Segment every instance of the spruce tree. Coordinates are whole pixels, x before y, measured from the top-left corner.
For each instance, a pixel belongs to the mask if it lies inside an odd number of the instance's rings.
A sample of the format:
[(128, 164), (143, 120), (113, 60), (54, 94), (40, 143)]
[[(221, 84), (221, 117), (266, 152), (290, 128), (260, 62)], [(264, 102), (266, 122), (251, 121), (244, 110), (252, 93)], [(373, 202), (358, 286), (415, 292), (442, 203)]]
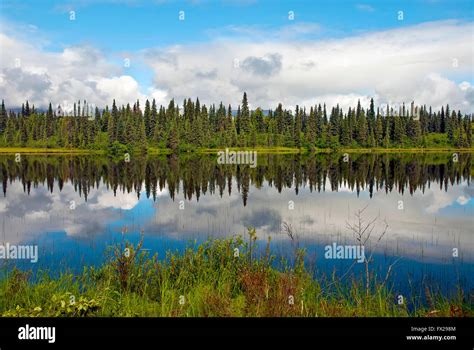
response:
[(316, 116), (315, 111), (313, 107), (311, 107), (308, 119), (306, 131), (306, 141), (312, 145), (314, 144), (316, 135)]
[(448, 141), (451, 145), (454, 145), (454, 134), (456, 126), (455, 117), (450, 116), (446, 121), (446, 130)]
[[(137, 137), (138, 137), (137, 141), (137, 145), (143, 153), (147, 150), (147, 139), (145, 121), (144, 117), (141, 116), (141, 113), (137, 113), (138, 124), (138, 128)], [(150, 123), (149, 126), (150, 128)]]
[(108, 126), (110, 118), (111, 118), (108, 106), (106, 106), (102, 113), (102, 132), (107, 132), (108, 130)]
[(263, 133), (265, 128), (264, 121), (263, 112), (261, 108), (260, 107), (256, 109), (254, 113), (256, 126), (256, 129), (258, 133)]
[(390, 147), (391, 135), (392, 133), (391, 128), (391, 124), (387, 116), (386, 121), (385, 130), (384, 134), (383, 147), (388, 148)]
[(7, 119), (6, 129), (5, 130), (4, 135), (6, 144), (10, 147), (15, 146), (14, 142), (15, 138), (15, 127), (14, 118), (11, 114)]
[(28, 141), (28, 136), (27, 119), (23, 117), (21, 117), (20, 124), (20, 142), (23, 147), (27, 145)]
[(156, 124), (158, 123), (158, 113), (155, 99), (153, 99), (151, 105), (150, 118), (150, 122), (149, 126), (150, 132), (149, 136), (150, 138), (154, 138), (154, 132), (156, 128)]
[(151, 120), (152, 119), (151, 112), (151, 108), (149, 100), (147, 99), (145, 103), (145, 107), (143, 115), (144, 123), (146, 138), (150, 140), (153, 135), (153, 132)]
[(167, 140), (167, 148), (171, 149), (174, 153), (178, 150), (179, 142), (177, 131), (177, 125), (176, 121), (173, 121), (170, 126), (171, 126), (169, 132)]
[(119, 118), (119, 113), (116, 105), (115, 98), (113, 101), (111, 113), (108, 124), (108, 130), (109, 140), (110, 144), (111, 144), (116, 141), (117, 141), (117, 133)]
[(28, 100), (27, 100), (25, 105), (24, 116), (28, 117), (29, 115), (30, 117), (31, 112), (30, 114), (30, 109)]
[(342, 122), (342, 128), (341, 132), (340, 143), (344, 146), (349, 146), (351, 141), (349, 125), (349, 120), (348, 118), (344, 118), (344, 119)]
[(301, 134), (302, 126), (301, 109), (300, 111), (298, 104), (296, 107), (295, 116), (294, 135), (294, 141), (295, 147), (300, 148), (301, 146)]
[(421, 133), (421, 129), (419, 121), (415, 120), (413, 116), (411, 116), (407, 125), (406, 132), (406, 134), (414, 145), (418, 145), (420, 140)]
[(376, 116), (375, 114), (374, 101), (372, 97), (370, 100), (370, 105), (367, 116), (368, 121), (368, 125), (369, 131), (375, 135), (376, 121)]
[(241, 118), (241, 123), (240, 127), (242, 133), (247, 134), (250, 132), (250, 114), (246, 92), (244, 92), (242, 101)]
[(464, 120), (464, 124), (466, 131), (466, 147), (472, 147), (472, 126), (470, 118), (467, 116), (465, 116)]
[(5, 107), (4, 101), (3, 99), (0, 108), (0, 136), (4, 132), (6, 127), (7, 121), (7, 113)]
[(377, 115), (375, 130), (375, 140), (376, 146), (380, 146), (379, 147), (383, 145), (383, 128), (382, 117), (379, 115)]
[(400, 145), (403, 143), (403, 139), (405, 134), (405, 129), (404, 129), (402, 124), (401, 117), (399, 116), (395, 116), (394, 119), (393, 138), (393, 142), (398, 145)]
[(238, 107), (236, 117), (236, 128), (237, 134), (240, 134), (241, 132), (241, 109), (239, 104)]
[(357, 141), (360, 146), (365, 146), (367, 143), (367, 136), (368, 130), (367, 121), (364, 110), (362, 109), (357, 120), (357, 131), (356, 129), (357, 135)]
[(226, 125), (225, 129), (226, 135), (226, 145), (231, 146), (233, 146), (233, 144), (235, 140), (235, 128), (233, 124), (232, 111), (231, 105), (229, 105), (227, 111)]
[(285, 125), (283, 109), (281, 102), (277, 107), (275, 111), (275, 115), (277, 127), (277, 133), (279, 134), (283, 134), (284, 132), (284, 125)]
[(51, 103), (49, 103), (48, 112), (47, 110), (46, 119), (46, 128), (45, 132), (46, 134), (46, 138), (50, 138), (53, 134), (53, 117), (54, 119), (52, 107)]

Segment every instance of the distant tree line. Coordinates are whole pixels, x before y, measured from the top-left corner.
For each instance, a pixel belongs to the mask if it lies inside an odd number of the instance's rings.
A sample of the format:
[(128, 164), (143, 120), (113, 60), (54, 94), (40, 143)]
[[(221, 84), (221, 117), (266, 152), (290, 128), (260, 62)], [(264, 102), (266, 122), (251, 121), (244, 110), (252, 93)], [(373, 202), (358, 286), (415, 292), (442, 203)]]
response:
[(425, 106), (406, 108), (404, 104), (397, 110), (390, 106), (375, 109), (373, 98), (368, 108), (363, 108), (359, 101), (356, 107), (351, 107), (345, 112), (338, 105), (329, 111), (321, 104), (313, 106), (308, 110), (297, 106), (294, 110), (284, 109), (281, 103), (275, 109), (265, 112), (260, 108), (250, 110), (246, 92), (236, 111), (223, 104), (207, 106), (191, 99), (184, 100), (180, 108), (173, 98), (166, 107), (147, 100), (143, 109), (138, 101), (134, 105), (118, 106), (114, 100), (110, 109), (107, 105), (102, 111), (98, 107), (92, 108), (84, 101), (75, 103), (73, 111), (66, 113), (61, 110), (61, 105), (54, 109), (50, 103), (47, 111), (38, 111), (26, 101), (20, 111), (6, 110), (3, 99), (0, 110), (0, 145), (11, 147), (15, 146), (108, 149), (113, 151), (132, 150), (146, 151), (148, 147), (167, 148), (175, 151), (199, 148), (234, 147), (279, 147), (331, 148), (346, 147), (354, 148), (367, 147), (434, 147), (439, 146), (472, 147), (472, 115), (462, 115), (460, 111), (451, 110), (448, 104), (436, 112)]

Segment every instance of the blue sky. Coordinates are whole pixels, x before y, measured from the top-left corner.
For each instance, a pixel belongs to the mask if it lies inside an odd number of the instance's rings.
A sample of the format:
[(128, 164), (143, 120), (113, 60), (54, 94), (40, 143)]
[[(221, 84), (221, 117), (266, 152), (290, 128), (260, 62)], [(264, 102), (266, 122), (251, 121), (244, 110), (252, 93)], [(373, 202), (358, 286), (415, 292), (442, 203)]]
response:
[[(4, 0), (0, 3), (2, 19), (36, 26), (52, 40), (46, 49), (60, 50), (65, 46), (71, 45), (90, 44), (105, 50), (122, 51), (138, 50), (147, 48), (212, 40), (216, 33), (224, 33), (227, 26), (244, 26), (275, 29), (297, 22), (317, 23), (321, 26), (321, 30), (314, 38), (340, 37), (365, 32), (399, 27), (398, 11), (404, 11), (404, 25), (411, 25), (419, 23), (454, 18), (472, 21), (474, 13), (472, 1), (466, 0), (445, 1), (437, 0), (363, 2), (359, 1), (278, 1), (273, 0), (183, 1), (69, 1), (14, 1)], [(73, 9), (76, 13), (76, 21), (69, 21), (69, 13)], [(288, 11), (294, 11), (294, 22), (289, 22)], [(179, 21), (179, 11), (185, 11), (185, 21)]]
[[(438, 83), (442, 86), (453, 83), (452, 91), (439, 90), (419, 92), (420, 103), (439, 105), (443, 99), (455, 99), (454, 104), (473, 113), (473, 58), (468, 46), (472, 45), (473, 1), (420, 0), (416, 1), (301, 1), (237, 0), (212, 1), (208, 0), (175, 1), (171, 0), (142, 1), (138, 0), (19, 1), (3, 0), (0, 4), (1, 30), (4, 49), (17, 50), (1, 57), (1, 68), (6, 70), (1, 78), (5, 84), (14, 74), (8, 70), (15, 58), (20, 58), (25, 81), (43, 90), (22, 89), (10, 98), (14, 104), (25, 98), (36, 99), (39, 105), (49, 100), (65, 102), (75, 98), (72, 93), (83, 94), (100, 104), (109, 99), (116, 84), (125, 88), (117, 92), (124, 99), (149, 98), (165, 99), (202, 96), (211, 102), (238, 103), (234, 96), (247, 89), (255, 95), (254, 103), (268, 107), (280, 100), (290, 105), (311, 103), (310, 99), (329, 99), (328, 103), (341, 99), (343, 105), (350, 105), (356, 99), (375, 95), (379, 103), (401, 103), (419, 96), (403, 95), (403, 89), (393, 91), (382, 81), (364, 82), (364, 76), (345, 72), (330, 65), (332, 51), (343, 67), (354, 65), (361, 71), (375, 67), (389, 67), (393, 62), (387, 63), (397, 50), (406, 61), (397, 65), (412, 65), (410, 69), (400, 73), (398, 67), (390, 71), (395, 79), (408, 79), (417, 70), (417, 84), (412, 90), (419, 91), (421, 86)], [(296, 57), (288, 53), (293, 49), (300, 54), (299, 64), (314, 71), (313, 80), (325, 82), (329, 78), (323, 73), (331, 71), (335, 80), (348, 79), (351, 83), (310, 90), (311, 86), (291, 80), (300, 73), (294, 70)], [(379, 51), (386, 55), (371, 65), (363, 54), (363, 50)], [(102, 74), (94, 63), (76, 59), (79, 54), (87, 55), (87, 50), (92, 50), (90, 56), (103, 63)], [(235, 59), (248, 75), (231, 73), (222, 64), (226, 61), (230, 66)], [(84, 75), (81, 79), (67, 67), (81, 61)], [(426, 61), (423, 67), (413, 67), (414, 62), (438, 57), (445, 51), (436, 65)], [(31, 57), (24, 57), (26, 49), (45, 59), (33, 62)], [(186, 79), (190, 75), (209, 78), (204, 84)], [(462, 47), (460, 36), (470, 33), (472, 39)], [(129, 68), (121, 64), (126, 57), (132, 62)], [(179, 11), (184, 11), (185, 21), (179, 21)], [(251, 79), (259, 76), (262, 84), (257, 84)], [(70, 21), (70, 11), (75, 11), (75, 20)], [(276, 91), (268, 87), (276, 85), (283, 87)], [(8, 91), (0, 87), (0, 93), (10, 95)], [(69, 74), (72, 83), (64, 86)], [(403, 11), (403, 20), (399, 20), (399, 11)], [(74, 90), (72, 85), (86, 84)], [(209, 56), (205, 53), (210, 50), (216, 54)], [(229, 44), (236, 52), (229, 53)], [(295, 19), (288, 18), (291, 10)], [(419, 37), (420, 43), (410, 40)], [(453, 45), (453, 37), (460, 41)]]

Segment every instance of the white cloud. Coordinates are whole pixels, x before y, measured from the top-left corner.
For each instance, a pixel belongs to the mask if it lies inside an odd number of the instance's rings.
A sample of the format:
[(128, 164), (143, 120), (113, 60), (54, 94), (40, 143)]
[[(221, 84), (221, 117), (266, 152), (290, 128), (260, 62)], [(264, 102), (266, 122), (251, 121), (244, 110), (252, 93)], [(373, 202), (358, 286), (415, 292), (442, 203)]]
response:
[[(474, 112), (474, 89), (471, 85), (473, 71), (471, 46), (473, 22), (440, 21), (335, 39), (315, 39), (322, 29), (316, 23), (298, 23), (267, 31), (257, 28), (228, 27), (222, 32), (214, 30), (215, 40), (185, 45), (175, 45), (163, 48), (152, 48), (136, 53), (138, 60), (151, 69), (154, 76), (153, 86), (141, 86), (133, 76), (125, 74), (121, 65), (112, 64), (102, 52), (92, 47), (68, 47), (59, 52), (48, 52), (39, 46), (6, 34), (0, 34), (2, 53), (0, 64), (0, 94), (9, 106), (19, 106), (27, 99), (37, 106), (44, 106), (51, 102), (70, 107), (79, 99), (101, 106), (108, 104), (115, 98), (119, 104), (155, 97), (160, 105), (174, 97), (180, 102), (186, 97), (199, 98), (203, 103), (218, 102), (230, 103), (234, 106), (240, 102), (243, 91), (247, 91), (251, 107), (273, 108), (280, 102), (290, 107), (326, 102), (329, 108), (338, 103), (345, 109), (356, 104), (359, 98), (366, 105), (373, 96), (377, 105), (411, 103), (432, 105), (435, 109), (449, 102), (452, 109), (460, 109), (464, 112)], [(21, 67), (15, 67), (15, 58), (21, 59)]]
[(125, 101), (129, 100), (131, 96), (135, 96), (138, 98), (140, 95), (139, 86), (136, 80), (130, 76), (119, 76), (121, 77), (105, 78), (101, 78), (97, 80), (97, 85), (96, 87), (99, 93), (103, 95), (112, 96), (116, 99), (120, 101)]
[(117, 208), (115, 209), (129, 210), (135, 207), (139, 201), (137, 197), (136, 193), (122, 193), (114, 195), (113, 191), (107, 191), (98, 194), (96, 200), (97, 202), (93, 204), (89, 204), (92, 209)]
[(465, 197), (467, 196), (462, 195), (458, 197), (456, 201), (461, 205), (464, 205), (468, 203), (469, 202), (469, 198)]
[(430, 190), (425, 192), (424, 195), (426, 199), (425, 207), (425, 211), (430, 214), (436, 214), (441, 210), (448, 207), (452, 206), (456, 202), (462, 205), (466, 204), (468, 200), (462, 192), (462, 188), (452, 186), (449, 191), (437, 190)]
[(0, 45), (2, 52), (0, 63), (0, 94), (8, 106), (19, 106), (27, 99), (36, 106), (45, 107), (48, 103), (59, 104), (65, 109), (71, 109), (74, 102), (78, 100), (85, 100), (89, 103), (100, 106), (111, 103), (114, 98), (121, 104), (145, 98), (140, 92), (140, 87), (134, 78), (122, 74), (122, 68), (109, 62), (102, 52), (92, 47), (86, 46), (67, 47), (62, 52), (48, 52), (39, 47), (0, 33)]
[[(408, 103), (414, 100), (418, 104), (427, 104), (437, 108), (447, 103), (453, 108), (469, 112), (474, 112), (474, 100), (471, 88), (464, 83), (458, 85), (456, 81), (472, 76), (472, 65), (471, 34), (474, 29), (473, 24), (450, 20), (435, 22), (337, 39), (319, 40), (277, 40), (272, 33), (267, 41), (263, 41), (255, 28), (247, 32), (241, 31), (239, 37), (221, 37), (210, 43), (183, 45), (146, 51), (145, 60), (155, 71), (155, 86), (168, 92), (169, 97), (176, 97), (179, 101), (186, 97), (198, 97), (205, 102), (239, 103), (243, 90), (247, 91), (253, 106), (273, 107), (280, 102), (291, 106), (337, 99), (344, 105), (355, 105), (358, 99), (373, 96), (378, 104), (384, 104), (388, 102), (393, 104)], [(256, 74), (254, 65), (249, 67), (248, 61), (260, 63), (267, 74)], [(214, 72), (205, 79), (200, 77), (207, 72)], [(458, 64), (454, 66), (454, 58)]]
[(168, 101), (169, 103), (168, 95), (167, 91), (158, 89), (156, 89), (152, 87), (148, 89), (148, 95), (150, 98), (151, 99), (155, 99), (157, 104), (160, 105), (167, 105)]

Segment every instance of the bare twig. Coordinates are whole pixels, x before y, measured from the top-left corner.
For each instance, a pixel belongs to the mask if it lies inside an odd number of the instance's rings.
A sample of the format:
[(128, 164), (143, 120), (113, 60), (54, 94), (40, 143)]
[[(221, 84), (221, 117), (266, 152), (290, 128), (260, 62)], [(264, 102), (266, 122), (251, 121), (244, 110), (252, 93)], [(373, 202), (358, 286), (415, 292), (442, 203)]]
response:
[[(368, 205), (367, 205), (355, 213), (355, 223), (346, 222), (346, 227), (352, 231), (355, 238), (359, 245), (364, 247), (368, 244), (375, 229), (376, 223), (380, 216), (378, 216), (367, 222), (364, 221), (363, 214)], [(375, 245), (371, 247), (370, 255), (364, 254), (365, 275), (366, 283), (366, 296), (368, 297), (371, 288), (370, 265), (373, 260), (373, 254), (378, 245), (387, 232), (389, 227), (386, 221), (384, 221), (385, 225), (382, 231), (375, 242)], [(399, 259), (389, 266), (384, 280), (381, 286), (384, 287), (392, 271), (393, 267)]]

